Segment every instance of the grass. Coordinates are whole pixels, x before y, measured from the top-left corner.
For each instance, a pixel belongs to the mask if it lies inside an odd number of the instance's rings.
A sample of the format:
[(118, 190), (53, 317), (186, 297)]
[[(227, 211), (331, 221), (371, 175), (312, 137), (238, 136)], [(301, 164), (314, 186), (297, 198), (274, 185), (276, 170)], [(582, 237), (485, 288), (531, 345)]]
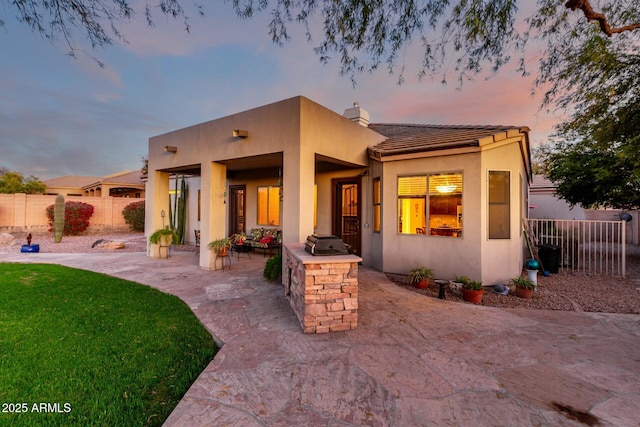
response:
[(161, 425), (193, 382), (212, 359), (217, 349), (210, 336), (188, 307), (179, 299), (146, 286), (96, 273), (54, 265), (0, 263), (0, 415), (0, 425), (25, 426), (122, 426)]

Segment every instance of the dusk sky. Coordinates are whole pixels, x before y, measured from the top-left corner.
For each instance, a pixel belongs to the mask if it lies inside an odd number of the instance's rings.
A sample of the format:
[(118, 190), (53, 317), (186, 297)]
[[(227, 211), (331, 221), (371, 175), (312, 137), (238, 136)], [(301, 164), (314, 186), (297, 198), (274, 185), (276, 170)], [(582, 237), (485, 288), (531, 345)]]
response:
[[(156, 28), (147, 28), (141, 2), (136, 2), (137, 19), (121, 28), (129, 43), (88, 52), (106, 63), (103, 70), (88, 56), (79, 53), (76, 59), (67, 56), (68, 48), (63, 41), (53, 44), (12, 18), (14, 11), (5, 5), (0, 14), (6, 25), (0, 29), (0, 50), (3, 56), (0, 71), (0, 166), (45, 180), (66, 175), (103, 176), (125, 170), (139, 170), (146, 155), (149, 137), (295, 96), (302, 95), (340, 114), (357, 100), (370, 114), (372, 122), (447, 124), (519, 125), (531, 127), (530, 139), (533, 145), (545, 142), (559, 118), (538, 111), (541, 95), (530, 96), (533, 78), (523, 78), (509, 66), (490, 78), (479, 76), (458, 90), (454, 75), (449, 76), (450, 84), (442, 86), (440, 78), (417, 80), (419, 53), (409, 47), (404, 54), (405, 82), (401, 87), (396, 84), (397, 78), (383, 68), (373, 74), (360, 74), (355, 88), (348, 77), (340, 76), (338, 60), (322, 65), (312, 49), (319, 41), (307, 43), (303, 27), (291, 24), (292, 41), (282, 47), (273, 45), (267, 31), (268, 13), (246, 20), (237, 19), (228, 3), (206, 4), (203, 18), (190, 11), (191, 33), (184, 31), (182, 20), (174, 21), (157, 12), (155, 16)], [(528, 65), (535, 75), (536, 65), (534, 61)], [(76, 41), (84, 42), (81, 34)]]

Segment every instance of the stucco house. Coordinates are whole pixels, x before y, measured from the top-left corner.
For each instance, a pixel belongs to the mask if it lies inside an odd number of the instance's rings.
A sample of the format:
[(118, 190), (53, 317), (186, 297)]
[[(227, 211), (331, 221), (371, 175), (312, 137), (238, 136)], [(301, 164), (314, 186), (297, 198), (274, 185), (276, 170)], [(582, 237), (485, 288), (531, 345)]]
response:
[[(520, 221), (527, 216), (528, 192), (531, 176), (528, 128), (519, 126), (446, 126), (369, 123), (369, 114), (356, 104), (340, 115), (302, 96), (298, 96), (150, 138), (147, 191), (146, 229), (149, 234), (166, 223), (160, 212), (166, 211), (170, 197), (170, 179), (177, 174), (191, 176), (188, 228), (200, 229), (203, 244), (217, 238), (262, 227), (281, 229), (283, 243), (303, 243), (311, 233), (338, 235), (363, 259), (363, 264), (385, 272), (405, 274), (417, 265), (431, 267), (439, 278), (466, 275), (487, 285), (504, 281), (520, 273), (525, 257), (525, 242)], [(202, 250), (199, 261), (201, 268), (212, 269), (214, 260), (209, 251)]]
[(145, 185), (141, 177), (141, 172), (139, 171), (123, 171), (102, 177), (86, 176), (65, 176), (42, 181), (46, 186), (45, 194), (52, 195), (61, 194), (67, 196), (100, 197), (125, 197), (144, 198), (145, 189)]

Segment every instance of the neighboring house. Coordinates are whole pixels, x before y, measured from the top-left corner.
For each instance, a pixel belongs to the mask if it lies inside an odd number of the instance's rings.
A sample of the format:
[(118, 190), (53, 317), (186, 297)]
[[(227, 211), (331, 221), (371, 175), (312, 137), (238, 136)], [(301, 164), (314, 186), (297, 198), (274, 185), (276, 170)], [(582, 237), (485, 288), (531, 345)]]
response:
[(619, 221), (622, 214), (627, 214), (631, 216), (631, 220), (626, 224), (626, 243), (639, 245), (640, 239), (640, 233), (638, 223), (640, 220), (640, 211), (636, 210), (601, 209), (585, 209), (577, 205), (571, 208), (570, 204), (556, 195), (556, 186), (552, 181), (541, 175), (534, 175), (530, 191), (530, 206), (529, 217), (535, 219), (583, 220), (594, 221)]
[[(150, 138), (147, 191), (146, 228), (148, 234), (166, 223), (160, 212), (167, 210), (170, 196), (170, 180), (176, 173), (200, 177), (199, 191), (190, 204), (189, 221), (193, 225), (197, 214), (203, 245), (216, 238), (263, 227), (280, 228), (284, 243), (302, 243), (312, 233), (338, 235), (363, 258), (363, 264), (385, 272), (405, 274), (419, 264), (433, 269), (439, 278), (466, 275), (487, 285), (505, 281), (520, 274), (524, 261), (525, 245), (521, 222), (527, 213), (527, 197), (531, 176), (528, 128), (517, 126), (443, 126), (369, 123), (369, 115), (356, 104), (342, 116), (306, 98), (299, 96)], [(201, 268), (213, 269), (213, 258), (208, 251), (200, 251)]]
[(46, 186), (45, 194), (50, 195), (54, 195), (61, 194), (65, 196), (83, 196), (83, 187), (99, 181), (101, 177), (87, 176), (65, 176), (63, 177), (55, 178), (43, 181)]
[(534, 175), (530, 189), (530, 206), (529, 217), (537, 219), (559, 219), (582, 220), (586, 219), (585, 211), (582, 207), (578, 206), (571, 207), (570, 204), (556, 195), (556, 187), (554, 183), (542, 175)]
[(67, 176), (44, 181), (46, 188), (45, 194), (55, 195), (60, 194), (67, 196), (110, 197), (125, 197), (144, 198), (145, 189), (145, 185), (140, 176), (140, 171), (123, 171), (103, 177), (83, 176)]

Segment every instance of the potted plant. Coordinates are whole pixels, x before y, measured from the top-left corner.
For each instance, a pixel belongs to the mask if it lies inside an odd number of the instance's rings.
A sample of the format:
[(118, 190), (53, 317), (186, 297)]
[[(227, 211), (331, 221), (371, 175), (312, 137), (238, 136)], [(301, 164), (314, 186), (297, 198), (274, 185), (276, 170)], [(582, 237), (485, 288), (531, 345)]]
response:
[(231, 239), (227, 237), (211, 241), (208, 245), (209, 249), (213, 251), (218, 256), (227, 256), (228, 251), (232, 244)]
[(536, 287), (535, 283), (529, 279), (521, 276), (511, 279), (510, 284), (517, 286), (516, 287), (516, 296), (523, 298), (532, 298), (534, 290)]
[(427, 289), (429, 284), (429, 279), (433, 278), (433, 272), (431, 269), (421, 266), (413, 269), (409, 272), (408, 279), (409, 283), (420, 289)]
[[(164, 227), (155, 231), (149, 236), (149, 242), (152, 246), (153, 254), (151, 255), (155, 258), (168, 258), (169, 254), (168, 248), (174, 242), (175, 231), (168, 226)], [(167, 248), (165, 256), (162, 257), (161, 248)]]
[(464, 286), (461, 291), (465, 300), (466, 301), (478, 304), (482, 302), (482, 297), (484, 291), (482, 287), (482, 282), (471, 280), (469, 280)]
[(154, 231), (150, 236), (148, 241), (152, 244), (159, 244), (163, 246), (167, 246), (173, 242), (173, 237), (175, 234), (174, 230), (170, 229), (168, 225), (164, 228)]
[(467, 276), (461, 276), (455, 275), (453, 279), (449, 281), (449, 286), (451, 291), (459, 295), (464, 287), (470, 280)]

